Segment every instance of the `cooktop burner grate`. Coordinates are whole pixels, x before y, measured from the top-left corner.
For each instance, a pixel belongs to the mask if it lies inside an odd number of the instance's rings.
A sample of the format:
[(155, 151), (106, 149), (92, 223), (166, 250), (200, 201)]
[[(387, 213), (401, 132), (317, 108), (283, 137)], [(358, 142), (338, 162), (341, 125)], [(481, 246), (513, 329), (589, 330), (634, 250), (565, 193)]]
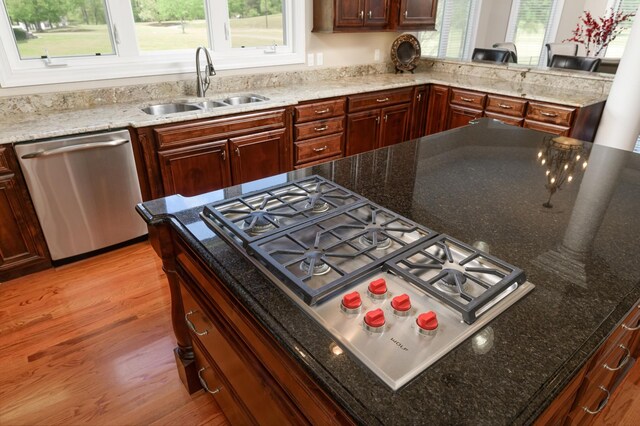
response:
[(423, 242), (403, 252), (386, 263), (388, 268), (460, 313), (466, 323), (471, 324), (484, 312), (527, 280), (523, 271), (475, 248), (443, 234), (436, 238)]
[(226, 200), (206, 205), (202, 214), (205, 219), (215, 221), (223, 227), (233, 233), (245, 246), (254, 241), (277, 232), (283, 229), (303, 223), (317, 217), (364, 201), (364, 198), (332, 182), (317, 176), (307, 178)]
[(261, 239), (251, 244), (250, 249), (267, 267), (280, 276), (292, 290), (301, 296), (306, 303), (312, 305), (320, 302), (364, 273), (379, 266), (403, 249), (417, 242), (434, 237), (436, 233), (376, 204), (369, 202), (350, 207), (296, 227)]

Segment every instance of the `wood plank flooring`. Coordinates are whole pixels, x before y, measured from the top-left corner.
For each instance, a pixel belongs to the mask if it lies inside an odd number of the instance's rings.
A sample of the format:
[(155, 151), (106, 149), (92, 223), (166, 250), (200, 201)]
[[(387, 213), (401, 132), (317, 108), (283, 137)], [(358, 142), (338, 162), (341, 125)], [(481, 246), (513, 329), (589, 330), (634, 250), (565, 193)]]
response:
[[(159, 260), (148, 243), (144, 242), (85, 260), (0, 284), (0, 425), (199, 425), (228, 425), (227, 421), (214, 400), (202, 391), (191, 396), (187, 394), (177, 375), (172, 351), (175, 345), (170, 323), (170, 300), (168, 286)], [(627, 379), (613, 395), (596, 424), (613, 425), (640, 425), (640, 363), (636, 363)]]
[(0, 425), (47, 424), (69, 425), (76, 424), (109, 425), (165, 424), (188, 425), (207, 424), (222, 425), (228, 423), (215, 401), (202, 391), (190, 397), (183, 387), (177, 374), (172, 351), (175, 345), (170, 322), (170, 300), (168, 286), (159, 260), (148, 243), (144, 242), (89, 259), (0, 284)]

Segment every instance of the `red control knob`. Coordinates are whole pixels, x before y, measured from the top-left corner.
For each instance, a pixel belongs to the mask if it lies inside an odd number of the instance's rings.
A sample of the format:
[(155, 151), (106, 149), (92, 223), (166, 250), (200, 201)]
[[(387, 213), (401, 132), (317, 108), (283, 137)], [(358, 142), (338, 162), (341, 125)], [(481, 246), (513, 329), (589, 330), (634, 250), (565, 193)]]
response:
[(404, 312), (409, 311), (411, 307), (411, 303), (410, 298), (407, 294), (404, 294), (397, 296), (392, 299), (391, 304), (392, 308), (397, 311)]
[(420, 330), (431, 331), (435, 331), (438, 326), (438, 322), (436, 314), (432, 311), (428, 311), (430, 312), (420, 314), (417, 320), (417, 324)]
[(382, 327), (385, 323), (385, 319), (384, 312), (380, 309), (376, 309), (366, 313), (364, 321), (369, 327), (376, 328)]
[(370, 282), (370, 283), (368, 287), (369, 292), (374, 295), (383, 295), (387, 292), (387, 288), (385, 279), (384, 278), (380, 278)]
[(359, 308), (362, 304), (361, 298), (360, 294), (356, 291), (345, 295), (342, 300), (342, 304), (344, 308), (349, 309), (355, 309)]

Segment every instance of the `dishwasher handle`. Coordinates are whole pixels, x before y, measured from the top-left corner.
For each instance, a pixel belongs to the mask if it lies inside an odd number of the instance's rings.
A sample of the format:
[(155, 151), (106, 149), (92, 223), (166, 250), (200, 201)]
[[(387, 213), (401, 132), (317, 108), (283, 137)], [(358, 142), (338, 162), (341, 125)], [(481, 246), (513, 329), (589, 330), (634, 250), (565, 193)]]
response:
[(43, 151), (38, 151), (25, 154), (20, 158), (27, 159), (36, 158), (73, 152), (108, 147), (116, 147), (128, 143), (129, 139), (119, 139), (111, 141), (88, 143), (66, 146)]

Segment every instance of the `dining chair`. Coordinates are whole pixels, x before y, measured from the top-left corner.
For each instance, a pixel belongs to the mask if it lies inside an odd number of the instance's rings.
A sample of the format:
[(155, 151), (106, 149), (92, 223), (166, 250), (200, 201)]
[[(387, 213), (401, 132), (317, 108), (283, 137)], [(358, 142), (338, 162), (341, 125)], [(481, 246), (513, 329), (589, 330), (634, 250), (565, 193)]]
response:
[(578, 43), (547, 43), (545, 45), (547, 52), (547, 66), (550, 66), (553, 55), (577, 56), (578, 50)]
[(475, 48), (472, 54), (472, 61), (482, 61), (498, 63), (506, 63), (511, 55), (510, 51), (506, 49)]
[(552, 57), (550, 65), (551, 68), (563, 68), (568, 69), (589, 71), (592, 72), (596, 70), (602, 59), (591, 57), (577, 56), (557, 55), (557, 54)]
[(510, 57), (507, 62), (517, 63), (517, 49), (515, 44), (511, 42), (501, 42), (499, 43), (494, 43), (492, 47), (495, 48), (506, 49), (510, 51), (511, 53)]

